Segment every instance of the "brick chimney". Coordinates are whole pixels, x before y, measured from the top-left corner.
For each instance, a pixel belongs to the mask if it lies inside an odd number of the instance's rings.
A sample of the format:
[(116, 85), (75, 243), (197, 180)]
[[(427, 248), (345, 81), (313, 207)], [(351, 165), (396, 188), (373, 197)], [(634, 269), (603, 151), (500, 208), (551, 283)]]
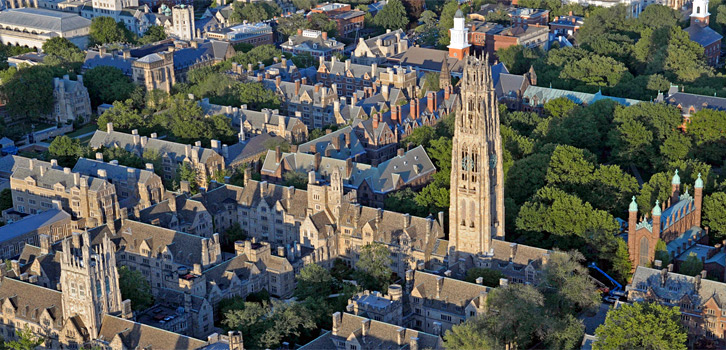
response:
[(428, 110), (432, 113), (436, 112), (437, 106), (436, 95), (434, 92), (430, 91), (427, 95), (427, 102)]
[(299, 95), (299, 91), (300, 89), (301, 83), (300, 79), (297, 79), (294, 81), (295, 85), (295, 94), (296, 96)]
[(377, 129), (379, 124), (379, 116), (380, 115), (376, 114), (373, 116), (373, 120), (372, 124), (374, 129)]

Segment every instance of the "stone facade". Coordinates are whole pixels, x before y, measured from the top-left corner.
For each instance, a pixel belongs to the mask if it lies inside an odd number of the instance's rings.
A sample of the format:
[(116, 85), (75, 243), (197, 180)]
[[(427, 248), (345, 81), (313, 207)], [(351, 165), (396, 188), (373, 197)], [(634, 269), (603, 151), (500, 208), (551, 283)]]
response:
[(70, 235), (73, 229), (76, 229), (77, 223), (71, 220), (71, 215), (59, 208), (54, 208), (35, 215), (28, 216), (16, 222), (7, 224), (0, 228), (0, 256), (0, 260), (4, 260), (13, 258), (19, 255), (26, 244), (41, 245), (41, 239), (42, 235), (47, 235), (53, 242), (58, 241)]
[(375, 63), (380, 64), (385, 63), (387, 58), (405, 52), (409, 47), (409, 40), (404, 30), (400, 29), (393, 31), (389, 29), (386, 33), (378, 36), (367, 39), (360, 38), (358, 43), (351, 56), (353, 63), (368, 65)]
[(176, 83), (176, 78), (174, 72), (174, 61), (173, 52), (162, 52), (148, 55), (132, 62), (132, 80), (136, 83), (145, 87), (149, 92), (156, 89), (165, 91), (167, 93), (171, 91), (171, 87)]
[(27, 168), (19, 167), (14, 171), (10, 178), (10, 186), (13, 198), (13, 208), (16, 212), (35, 214), (50, 209), (54, 207), (53, 201), (58, 201), (63, 209), (72, 215), (73, 219), (84, 219), (86, 227), (94, 227), (115, 220), (121, 216), (119, 204), (115, 186), (106, 180), (84, 176), (79, 173), (73, 173), (69, 167), (61, 169), (56, 166), (41, 164), (35, 165), (35, 160), (30, 160)]
[(314, 85), (306, 85), (299, 79), (292, 82), (284, 82), (279, 77), (275, 80), (264, 80), (262, 81), (266, 88), (275, 91), (281, 100), (281, 114), (300, 119), (308, 128), (320, 128), (332, 124), (343, 124), (345, 120), (339, 120), (334, 113), (334, 103), (339, 101), (336, 84), (329, 88), (320, 83)]
[(672, 266), (659, 270), (638, 265), (631, 281), (626, 290), (627, 297), (629, 302), (656, 302), (668, 306), (676, 306), (680, 307), (682, 322), (689, 334), (689, 338), (697, 341), (696, 348), (724, 348), (726, 332), (722, 326), (726, 321), (726, 309), (723, 305), (721, 300), (726, 298), (726, 284), (719, 282), (708, 280), (705, 271), (693, 277), (672, 272)]
[(206, 115), (210, 116), (222, 114), (230, 118), (233, 126), (239, 126), (239, 135), (240, 142), (244, 141), (265, 133), (281, 137), (291, 143), (300, 143), (307, 141), (308, 130), (307, 126), (298, 118), (281, 114), (278, 109), (273, 110), (264, 108), (260, 111), (249, 110), (246, 105), (235, 107), (211, 104), (207, 98), (203, 98), (199, 103)]
[(195, 38), (196, 33), (194, 15), (194, 7), (188, 5), (183, 4), (179, 5), (176, 5), (171, 9), (173, 26), (171, 35), (183, 40), (191, 40)]
[(24, 46), (41, 49), (44, 42), (55, 35), (66, 38), (82, 49), (87, 47), (91, 21), (73, 13), (34, 8), (20, 8), (7, 10), (0, 13), (0, 43), (5, 45)]
[(102, 153), (96, 153), (96, 159), (93, 160), (81, 157), (73, 168), (73, 172), (77, 172), (84, 175), (110, 181), (116, 187), (116, 191), (121, 207), (128, 208), (130, 212), (136, 208), (141, 209), (146, 208), (163, 200), (166, 192), (160, 177), (154, 173), (153, 164), (147, 164), (145, 169), (138, 169), (120, 165), (115, 159), (105, 164)]
[(86, 88), (83, 84), (83, 75), (78, 75), (76, 81), (70, 80), (68, 74), (61, 78), (54, 78), (54, 88), (53, 92), (54, 100), (54, 104), (52, 116), (54, 121), (58, 123), (67, 123), (74, 122), (79, 118), (84, 122), (90, 117), (92, 113), (90, 100), (88, 92)]
[(378, 321), (401, 326), (403, 323), (403, 290), (401, 286), (397, 284), (393, 284), (389, 286), (387, 295), (374, 291), (373, 292), (366, 290), (352, 296), (348, 301), (348, 305), (346, 311), (355, 315), (364, 317)]

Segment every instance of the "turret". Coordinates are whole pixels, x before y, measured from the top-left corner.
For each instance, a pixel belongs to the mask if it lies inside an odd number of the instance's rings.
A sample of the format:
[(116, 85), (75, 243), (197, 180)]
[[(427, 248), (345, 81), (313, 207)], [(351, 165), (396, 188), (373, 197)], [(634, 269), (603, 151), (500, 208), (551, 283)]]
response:
[(701, 177), (701, 173), (699, 173), (696, 181), (694, 187), (694, 203), (695, 207), (694, 220), (694, 226), (700, 227), (701, 223), (702, 208), (703, 190), (704, 185), (703, 181)]
[(681, 185), (680, 178), (678, 172), (677, 168), (672, 179), (671, 198), (671, 204), (674, 204), (678, 202), (680, 194), (680, 183)]

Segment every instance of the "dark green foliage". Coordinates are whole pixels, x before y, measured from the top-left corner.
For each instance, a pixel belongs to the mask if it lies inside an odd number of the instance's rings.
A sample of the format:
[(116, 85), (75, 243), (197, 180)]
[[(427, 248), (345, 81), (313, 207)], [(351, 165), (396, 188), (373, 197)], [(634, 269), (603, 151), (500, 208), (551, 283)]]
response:
[(154, 301), (151, 291), (151, 287), (145, 276), (140, 271), (132, 270), (125, 266), (121, 266), (118, 270), (119, 276), (119, 286), (121, 293), (123, 299), (130, 299), (131, 301), (132, 309), (136, 311), (144, 310), (153, 305)]
[(156, 42), (163, 40), (167, 38), (166, 32), (164, 31), (164, 27), (156, 25), (151, 25), (144, 34), (139, 40), (140, 44), (148, 44)]
[(667, 251), (667, 247), (666, 243), (662, 240), (658, 240), (658, 241), (655, 248), (655, 260), (660, 260), (661, 262), (661, 266), (668, 266), (671, 262), (671, 258), (670, 253)]
[(82, 151), (79, 140), (70, 138), (64, 135), (55, 138), (50, 144), (48, 150), (50, 157), (57, 159), (60, 166), (72, 168), (78, 159), (82, 155)]
[(113, 103), (116, 101), (123, 101), (128, 100), (136, 87), (131, 81), (120, 69), (109, 66), (98, 66), (86, 71), (83, 77), (84, 83), (88, 90), (93, 106), (97, 106), (104, 103)]
[(238, 330), (242, 332), (246, 347), (255, 348), (277, 348), (285, 341), (292, 343), (297, 343), (297, 339), (305, 332), (312, 330), (316, 326), (313, 317), (301, 303), (289, 303), (274, 301), (270, 303), (266, 301), (260, 303), (248, 301), (244, 303), (242, 308), (232, 309), (225, 313), (223, 323), (226, 328)]
[(307, 174), (299, 172), (293, 171), (289, 171), (283, 174), (283, 186), (293, 186), (298, 189), (307, 189), (308, 179)]
[(384, 28), (393, 30), (401, 28), (406, 28), (409, 22), (406, 9), (400, 0), (389, 0), (385, 6), (378, 12), (374, 18), (374, 23), (379, 26)]
[(500, 279), (507, 277), (497, 270), (490, 269), (486, 268), (471, 268), (467, 270), (465, 280), (468, 282), (475, 283), (478, 277), (483, 277), (483, 285), (491, 287), (498, 287), (500, 284)]
[(704, 226), (710, 227), (712, 233), (716, 239), (716, 241), (720, 241), (726, 238), (726, 193), (722, 192), (716, 192), (705, 197), (703, 201), (703, 222)]
[(277, 3), (264, 1), (266, 2), (243, 3), (239, 4), (232, 9), (234, 9), (229, 19), (232, 24), (242, 23), (243, 21), (247, 21), (251, 23), (255, 23), (270, 19), (280, 14), (281, 10)]
[(685, 261), (681, 262), (678, 272), (685, 275), (694, 276), (700, 274), (704, 267), (703, 263), (696, 253), (690, 253)]
[(36, 336), (32, 329), (26, 325), (23, 329), (16, 329), (15, 332), (17, 339), (12, 341), (4, 342), (2, 346), (7, 346), (8, 349), (17, 350), (34, 350), (38, 347), (45, 343), (45, 339), (42, 337)]
[[(527, 72), (536, 59), (542, 54), (533, 48), (526, 48), (520, 45), (515, 45), (509, 47), (500, 49), (496, 51), (497, 56), (502, 63), (504, 63), (508, 70), (513, 74), (522, 74)], [(507, 20), (509, 17), (508, 13), (505, 12)], [(490, 12), (490, 14), (497, 13), (495, 12)]]
[(679, 307), (672, 307), (654, 303), (644, 303), (624, 304), (619, 308), (610, 310), (604, 323), (598, 327), (595, 333), (598, 340), (593, 343), (593, 350), (616, 349), (620, 350), (633, 349), (663, 349), (686, 350), (687, 333), (682, 323)]
[(307, 265), (300, 270), (296, 277), (297, 283), (295, 290), (295, 296), (300, 300), (304, 300), (310, 297), (325, 297), (332, 293), (333, 287), (333, 279), (329, 271), (317, 264), (313, 263)]
[(234, 243), (238, 241), (243, 241), (247, 239), (247, 232), (240, 226), (239, 222), (235, 222), (232, 226), (227, 229), (224, 233), (225, 243), (226, 241), (225, 247), (227, 251), (234, 252)]
[(379, 243), (371, 243), (361, 247), (359, 260), (356, 263), (356, 267), (358, 278), (362, 283), (364, 288), (370, 290), (386, 290), (389, 282), (392, 271), (389, 267), (392, 261), (390, 256), (390, 252), (387, 247)]
[(43, 42), (43, 52), (47, 54), (43, 62), (44, 64), (49, 65), (59, 66), (70, 71), (78, 72), (86, 55), (74, 44), (66, 38), (60, 37), (54, 37)]
[(11, 189), (7, 188), (0, 191), (0, 211), (3, 211), (9, 208), (12, 208), (13, 204), (12, 197)]
[(11, 116), (29, 118), (27, 119), (38, 120), (41, 116), (51, 112), (53, 105), (53, 77), (58, 75), (50, 66), (36, 65), (18, 71), (7, 81), (3, 81), (2, 88), (2, 92), (7, 103), (6, 106), (8, 112)]
[(197, 179), (197, 170), (191, 166), (188, 162), (183, 162), (177, 169), (176, 180), (180, 183), (181, 181), (185, 181), (189, 183), (190, 189), (193, 194), (196, 194), (198, 190)]
[(125, 26), (122, 22), (117, 22), (112, 18), (103, 16), (99, 17), (93, 18), (89, 33), (90, 45), (98, 45), (110, 43), (126, 43), (132, 41), (132, 34)]

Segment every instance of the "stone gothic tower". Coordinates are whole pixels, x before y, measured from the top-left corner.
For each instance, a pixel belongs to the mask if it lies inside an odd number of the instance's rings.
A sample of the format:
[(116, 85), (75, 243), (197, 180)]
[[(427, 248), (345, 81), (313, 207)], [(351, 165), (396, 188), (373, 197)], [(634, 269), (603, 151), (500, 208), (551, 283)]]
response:
[(61, 271), (60, 283), (61, 285), (64, 319), (79, 316), (88, 330), (90, 337), (95, 338), (98, 334), (104, 314), (122, 311), (122, 303), (116, 266), (114, 245), (106, 235), (101, 244), (91, 247), (89, 235), (87, 231), (81, 234), (76, 233), (70, 238), (66, 239), (62, 242)]
[(499, 124), (498, 104), (494, 90), (488, 57), (478, 59), (468, 55), (465, 60), (461, 85), (459, 110), (456, 112), (455, 133), (453, 138), (450, 198), (449, 264), (454, 264), (463, 258), (482, 253), (489, 254), (492, 238), (504, 239), (504, 213), (502, 149)]

